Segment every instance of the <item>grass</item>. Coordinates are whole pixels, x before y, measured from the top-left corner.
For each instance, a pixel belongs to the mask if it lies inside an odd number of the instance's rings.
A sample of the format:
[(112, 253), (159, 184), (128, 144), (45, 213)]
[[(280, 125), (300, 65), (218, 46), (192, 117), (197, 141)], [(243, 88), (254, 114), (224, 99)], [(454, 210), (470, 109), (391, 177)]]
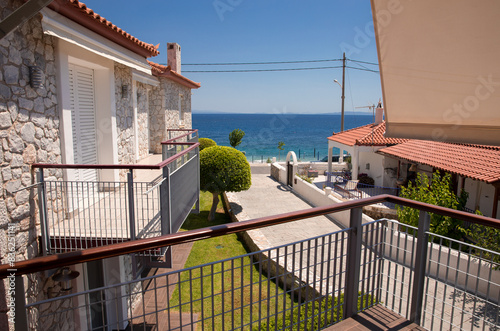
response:
[[(195, 268), (182, 272), (180, 278), (180, 286), (176, 288), (170, 301), (170, 305), (174, 311), (181, 307), (183, 313), (193, 312), (198, 314), (198, 320), (204, 320), (200, 326), (202, 330), (221, 330), (228, 329), (261, 330), (288, 328), (299, 329), (317, 329), (340, 320), (342, 315), (343, 294), (338, 298), (334, 297), (322, 298), (314, 302), (298, 303), (288, 295), (283, 295), (282, 289), (258, 270), (258, 264), (253, 263), (249, 257), (242, 257), (228, 261), (216, 262), (246, 254), (247, 250), (236, 234), (196, 241), (184, 268)], [(215, 221), (211, 222), (207, 220), (212, 201), (212, 194), (202, 192), (200, 202), (200, 214), (191, 214), (181, 229), (188, 230), (228, 223), (230, 219), (224, 212), (220, 203)], [(365, 300), (366, 305), (373, 299), (368, 295), (361, 295), (357, 306), (360, 307), (361, 300)]]
[[(237, 328), (250, 329), (255, 325), (249, 325), (251, 320), (255, 321), (276, 313), (276, 310), (290, 309), (293, 301), (287, 296), (282, 296), (283, 291), (276, 284), (260, 274), (249, 257), (244, 257), (233, 260), (208, 265), (183, 272), (180, 277), (180, 294), (178, 286), (174, 292), (170, 301), (170, 306), (176, 306), (181, 305), (183, 312), (192, 311), (199, 314), (199, 319), (207, 319), (203, 322), (202, 329), (212, 329), (217, 330)], [(184, 268), (194, 267), (234, 257), (248, 253), (244, 245), (235, 234), (223, 236), (194, 242), (194, 244), (189, 257)], [(213, 196), (209, 193), (202, 192), (200, 202), (200, 214), (191, 214), (181, 229), (188, 230), (218, 225), (230, 222), (230, 218), (225, 215), (220, 204), (214, 221), (210, 223), (207, 219)], [(215, 314), (211, 313), (213, 307)], [(280, 298), (278, 303), (276, 298)]]

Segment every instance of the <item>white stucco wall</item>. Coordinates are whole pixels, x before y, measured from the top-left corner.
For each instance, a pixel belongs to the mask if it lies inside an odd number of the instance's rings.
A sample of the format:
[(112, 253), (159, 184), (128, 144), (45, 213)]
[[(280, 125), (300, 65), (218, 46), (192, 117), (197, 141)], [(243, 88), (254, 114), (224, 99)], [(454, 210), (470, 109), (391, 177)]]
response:
[(366, 173), (375, 180), (375, 186), (384, 186), (384, 166), (383, 162), (384, 158), (383, 156), (372, 151), (367, 152), (365, 151), (359, 151), (359, 173)]
[(397, 185), (398, 167), (398, 160), (388, 157), (384, 157), (383, 160), (383, 177), (382, 186), (387, 187), (396, 187)]
[[(483, 215), (490, 217), (492, 216), (493, 207), (495, 190), (494, 186), (483, 182), (466, 178), (464, 188), (469, 194), (469, 198), (466, 207), (473, 210), (479, 209)], [(497, 218), (500, 218), (498, 211), (497, 213)]]

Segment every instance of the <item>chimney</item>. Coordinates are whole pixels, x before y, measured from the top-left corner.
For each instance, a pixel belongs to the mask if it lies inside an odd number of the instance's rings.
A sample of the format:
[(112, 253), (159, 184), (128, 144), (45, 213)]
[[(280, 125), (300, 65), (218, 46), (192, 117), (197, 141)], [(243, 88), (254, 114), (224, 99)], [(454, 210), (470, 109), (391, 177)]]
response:
[(375, 124), (379, 124), (382, 123), (383, 119), (384, 108), (383, 110), (381, 102), (379, 102), (375, 111)]
[(176, 43), (167, 43), (167, 65), (171, 67), (171, 70), (181, 74), (181, 46)]

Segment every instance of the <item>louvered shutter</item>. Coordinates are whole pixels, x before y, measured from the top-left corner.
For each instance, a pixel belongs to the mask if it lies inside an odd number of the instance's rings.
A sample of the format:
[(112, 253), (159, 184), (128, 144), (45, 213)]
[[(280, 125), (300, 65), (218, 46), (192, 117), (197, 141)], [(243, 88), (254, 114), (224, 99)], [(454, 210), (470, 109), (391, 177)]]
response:
[[(69, 69), (70, 83), (70, 99), (72, 119), (74, 162), (77, 164), (97, 164), (97, 140), (94, 89), (94, 74), (93, 70), (74, 65), (70, 65)], [(78, 181), (98, 181), (96, 169), (78, 169), (75, 173), (75, 179)]]

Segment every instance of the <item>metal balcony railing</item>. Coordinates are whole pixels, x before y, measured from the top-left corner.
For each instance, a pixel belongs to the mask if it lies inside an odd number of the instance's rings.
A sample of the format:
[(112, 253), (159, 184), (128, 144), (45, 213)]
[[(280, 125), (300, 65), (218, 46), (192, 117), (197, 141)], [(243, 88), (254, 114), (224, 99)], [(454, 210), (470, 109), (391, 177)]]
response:
[[(0, 278), (16, 279), (16, 300), (27, 303), (16, 311), (16, 318), (24, 317), (33, 329), (59, 329), (104, 330), (120, 329), (141, 330), (159, 329), (164, 330), (211, 330), (216, 324), (226, 329), (261, 329), (320, 330), (375, 305), (381, 305), (430, 330), (497, 330), (500, 326), (500, 254), (433, 234), (429, 232), (430, 212), (500, 229), (499, 220), (448, 209), (389, 195), (382, 195), (334, 205), (206, 228), (116, 244), (69, 253), (47, 256), (0, 266)], [(214, 237), (346, 210), (350, 210), (350, 226), (344, 230), (274, 248), (203, 265), (76, 293), (41, 299), (36, 288), (46, 276), (43, 271), (81, 263)], [(362, 224), (362, 207), (382, 202), (390, 202), (420, 210), (419, 228), (384, 219)], [(249, 283), (241, 283), (241, 276), (246, 270), (255, 275)], [(188, 288), (189, 297), (181, 296), (175, 288)], [(220, 291), (215, 289), (215, 281), (222, 284)], [(23, 283), (29, 286), (25, 293)]]
[[(180, 227), (193, 208), (199, 211), (199, 176), (198, 137), (197, 130), (190, 130), (186, 133), (162, 143), (163, 152), (163, 161), (155, 165), (76, 165), (54, 164), (33, 164), (33, 168), (38, 170), (38, 203), (41, 223), (43, 254), (61, 253), (133, 240), (154, 237), (177, 232)], [(70, 170), (75, 169), (100, 169), (105, 171), (126, 170), (126, 181), (81, 181), (47, 180), (45, 173), (54, 169)], [(145, 170), (157, 170), (157, 177), (151, 181), (136, 181), (133, 174)], [(165, 253), (165, 249), (142, 252), (142, 254), (160, 256)], [(171, 146), (180, 147), (175, 153), (167, 153)]]

